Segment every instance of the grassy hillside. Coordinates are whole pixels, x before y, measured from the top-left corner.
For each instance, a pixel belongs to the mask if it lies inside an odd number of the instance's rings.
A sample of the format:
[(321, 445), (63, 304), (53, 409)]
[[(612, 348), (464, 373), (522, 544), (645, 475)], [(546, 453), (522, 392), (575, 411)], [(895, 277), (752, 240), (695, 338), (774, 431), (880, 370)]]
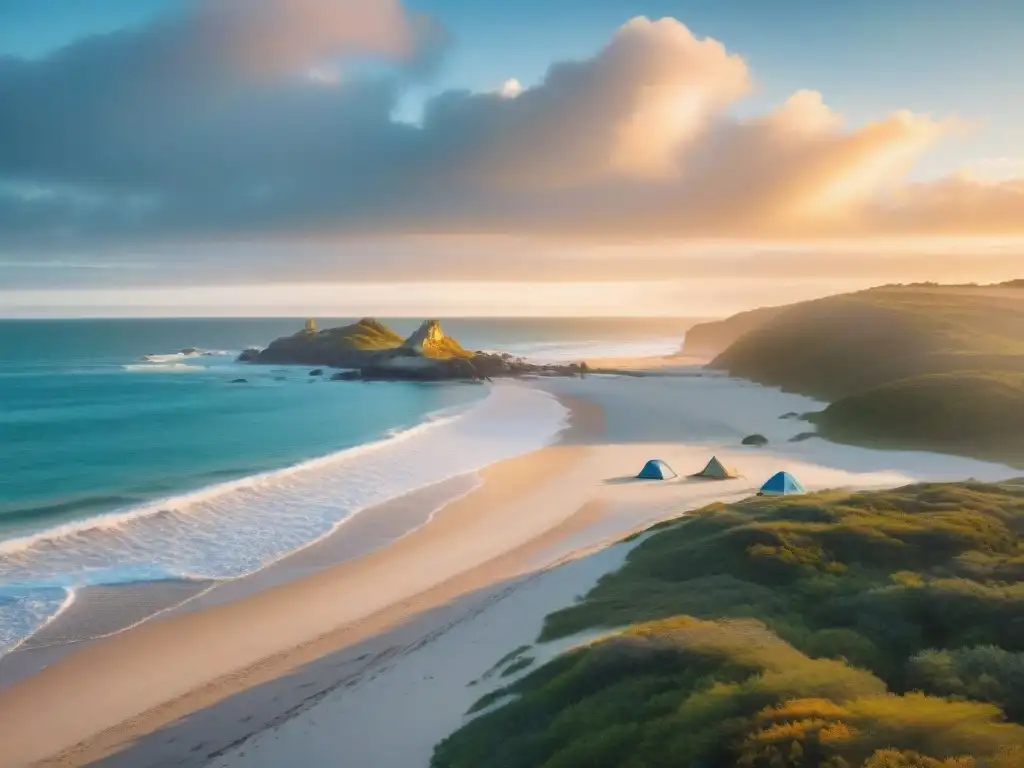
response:
[(833, 402), (829, 409), (815, 418), (825, 436), (842, 441), (878, 443), (967, 454), (1014, 463), (1022, 462), (1019, 414), (1024, 412), (1024, 293), (1004, 285), (991, 287), (929, 286), (887, 287), (792, 305), (743, 335), (713, 361), (712, 366), (744, 378)]
[(395, 348), (401, 345), (404, 340), (402, 336), (373, 318), (365, 318), (351, 325), (322, 330), (318, 335), (318, 342), (322, 336), (323, 342), (361, 351), (375, 351)]
[(632, 551), (623, 569), (604, 578), (580, 603), (550, 616), (543, 633), (549, 639), (586, 629), (626, 627), (600, 641), (566, 653), (486, 698), (495, 705), (436, 747), (432, 768), (674, 768), (678, 766), (775, 768), (825, 766), (832, 768), (1020, 768), (1024, 756), (1024, 485), (963, 484), (914, 486), (881, 493), (829, 494), (783, 499), (752, 499), (733, 505), (715, 505), (661, 527)]
[(1014, 290), (915, 288), (894, 287), (836, 296), (792, 306), (740, 338), (713, 361), (713, 366), (745, 378), (832, 400), (901, 379), (929, 374), (959, 371), (1024, 371), (1024, 295)]
[(740, 313), (725, 319), (696, 324), (687, 331), (681, 353), (696, 356), (714, 356), (720, 354), (741, 337), (753, 330), (762, 326), (789, 307), (764, 307)]
[(955, 453), (966, 452), (1024, 466), (1024, 373), (961, 373), (935, 374), (901, 380), (840, 399), (821, 412), (807, 417), (817, 424), (821, 434), (836, 441), (903, 447), (926, 446)]

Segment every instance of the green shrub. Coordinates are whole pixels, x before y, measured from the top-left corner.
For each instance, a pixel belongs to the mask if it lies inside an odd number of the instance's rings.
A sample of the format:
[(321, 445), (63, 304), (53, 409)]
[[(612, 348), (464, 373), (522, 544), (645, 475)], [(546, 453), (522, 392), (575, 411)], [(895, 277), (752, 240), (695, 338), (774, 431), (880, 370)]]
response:
[(1024, 725), (1024, 708), (1024, 584), (1013, 574), (1024, 556), (1024, 484), (920, 484), (878, 493), (830, 493), (791, 499), (761, 499), (710, 507), (661, 527), (634, 547), (620, 571), (604, 576), (582, 602), (548, 616), (542, 640), (600, 627), (616, 630), (604, 640), (567, 652), (481, 700), (474, 709), (496, 704), (437, 746), (432, 768), (545, 768), (580, 765), (637, 768), (698, 765), (704, 768), (811, 766), (846, 768), (1020, 768), (1024, 761)]

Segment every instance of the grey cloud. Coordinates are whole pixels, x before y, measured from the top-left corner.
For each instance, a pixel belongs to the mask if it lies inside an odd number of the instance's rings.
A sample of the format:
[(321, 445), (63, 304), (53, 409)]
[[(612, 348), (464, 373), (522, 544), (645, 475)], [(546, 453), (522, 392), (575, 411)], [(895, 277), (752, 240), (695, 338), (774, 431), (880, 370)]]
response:
[[(908, 192), (914, 199), (879, 208), (867, 195), (946, 130), (929, 118), (900, 113), (865, 127), (845, 130), (817, 94), (801, 91), (780, 108), (759, 118), (739, 122), (726, 116), (727, 107), (747, 91), (751, 78), (745, 63), (714, 40), (700, 40), (676, 20), (632, 20), (591, 60), (553, 65), (543, 83), (514, 97), (451, 91), (430, 100), (419, 128), (391, 118), (407, 81), (402, 74), (324, 83), (304, 77), (304, 67), (346, 51), (385, 55), (413, 69), (438, 51), (437, 29), (396, 11), (366, 18), (357, 0), (205, 0), (185, 14), (148, 27), (83, 40), (42, 61), (0, 60), (0, 183), (0, 241), (30, 248), (72, 242), (193, 240), (286, 235), (521, 232), (581, 236), (788, 236), (927, 230), (937, 217), (981, 230), (1000, 224), (984, 212), (970, 219), (951, 217), (941, 206), (975, 191), (957, 185), (957, 195)], [(48, 197), (18, 195), (19, 183), (54, 189)], [(1009, 220), (1021, 207), (1012, 200), (989, 207)], [(281, 16), (282, 9), (302, 9), (300, 17)], [(1004, 201), (1001, 188), (985, 193)], [(863, 178), (866, 167), (879, 178)]]

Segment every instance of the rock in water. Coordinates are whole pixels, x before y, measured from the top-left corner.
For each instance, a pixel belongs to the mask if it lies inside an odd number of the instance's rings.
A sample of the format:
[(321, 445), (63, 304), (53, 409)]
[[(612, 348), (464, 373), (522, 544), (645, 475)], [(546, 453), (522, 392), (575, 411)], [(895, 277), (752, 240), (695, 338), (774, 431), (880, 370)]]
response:
[(237, 358), (237, 362), (257, 362), (260, 356), (261, 350), (257, 348), (248, 348), (241, 353)]
[[(238, 359), (243, 362), (319, 366), (352, 369), (330, 377), (335, 380), (483, 380), (492, 376), (553, 375), (577, 375), (587, 370), (586, 365), (542, 366), (533, 364), (507, 354), (474, 353), (465, 349), (453, 338), (446, 336), (437, 320), (427, 320), (411, 335), (404, 339), (378, 321), (366, 318), (352, 325), (315, 331), (302, 330), (290, 336), (277, 339), (264, 350), (246, 350)], [(323, 368), (310, 371), (310, 376), (322, 376)]]
[(743, 438), (742, 445), (753, 446), (763, 446), (768, 444), (768, 439), (764, 436), (760, 434), (752, 434)]
[(238, 378), (231, 380), (231, 382), (229, 383), (235, 384), (248, 383), (247, 379), (243, 378)]

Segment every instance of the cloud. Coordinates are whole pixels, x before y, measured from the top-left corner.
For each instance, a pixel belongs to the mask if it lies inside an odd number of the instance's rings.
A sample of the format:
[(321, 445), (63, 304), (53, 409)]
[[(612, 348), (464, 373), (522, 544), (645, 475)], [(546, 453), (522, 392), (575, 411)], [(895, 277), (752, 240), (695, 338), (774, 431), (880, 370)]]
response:
[(264, 77), (293, 73), (326, 57), (356, 53), (375, 54), (400, 61), (411, 56), (415, 48), (413, 29), (398, 0), (222, 0), (206, 0), (186, 19), (180, 34), (186, 45), (198, 45), (246, 74)]
[(953, 235), (966, 232), (1010, 236), (1018, 235), (1024, 232), (1024, 175), (999, 181), (987, 181), (959, 175), (935, 181), (909, 185), (898, 190), (887, 205), (879, 205), (872, 210), (869, 226), (873, 229), (895, 232), (913, 232), (926, 231), (933, 234)]
[(519, 80), (515, 78), (508, 78), (502, 85), (498, 92), (502, 97), (509, 98), (514, 98), (523, 92), (523, 87)]
[[(241, 237), (287, 234), (358, 235), (377, 233), (521, 233), (577, 236), (791, 238), (846, 235), (1023, 232), (1024, 198), (1020, 179), (984, 183), (960, 176), (928, 184), (906, 184), (907, 172), (921, 155), (961, 125), (903, 111), (868, 124), (849, 128), (815, 91), (800, 91), (768, 114), (737, 120), (732, 109), (752, 88), (753, 76), (744, 60), (717, 41), (698, 37), (677, 20), (637, 18), (623, 25), (592, 59), (552, 64), (542, 82), (527, 88), (512, 79), (494, 93), (447, 91), (428, 101), (419, 127), (392, 118), (410, 73), (438, 51), (436, 27), (408, 16), (394, 0), (207, 0), (150, 27), (83, 40), (40, 62), (0, 58), (0, 238), (25, 244), (84, 240)], [(345, 72), (341, 57), (382, 56), (400, 67), (386, 76)]]

